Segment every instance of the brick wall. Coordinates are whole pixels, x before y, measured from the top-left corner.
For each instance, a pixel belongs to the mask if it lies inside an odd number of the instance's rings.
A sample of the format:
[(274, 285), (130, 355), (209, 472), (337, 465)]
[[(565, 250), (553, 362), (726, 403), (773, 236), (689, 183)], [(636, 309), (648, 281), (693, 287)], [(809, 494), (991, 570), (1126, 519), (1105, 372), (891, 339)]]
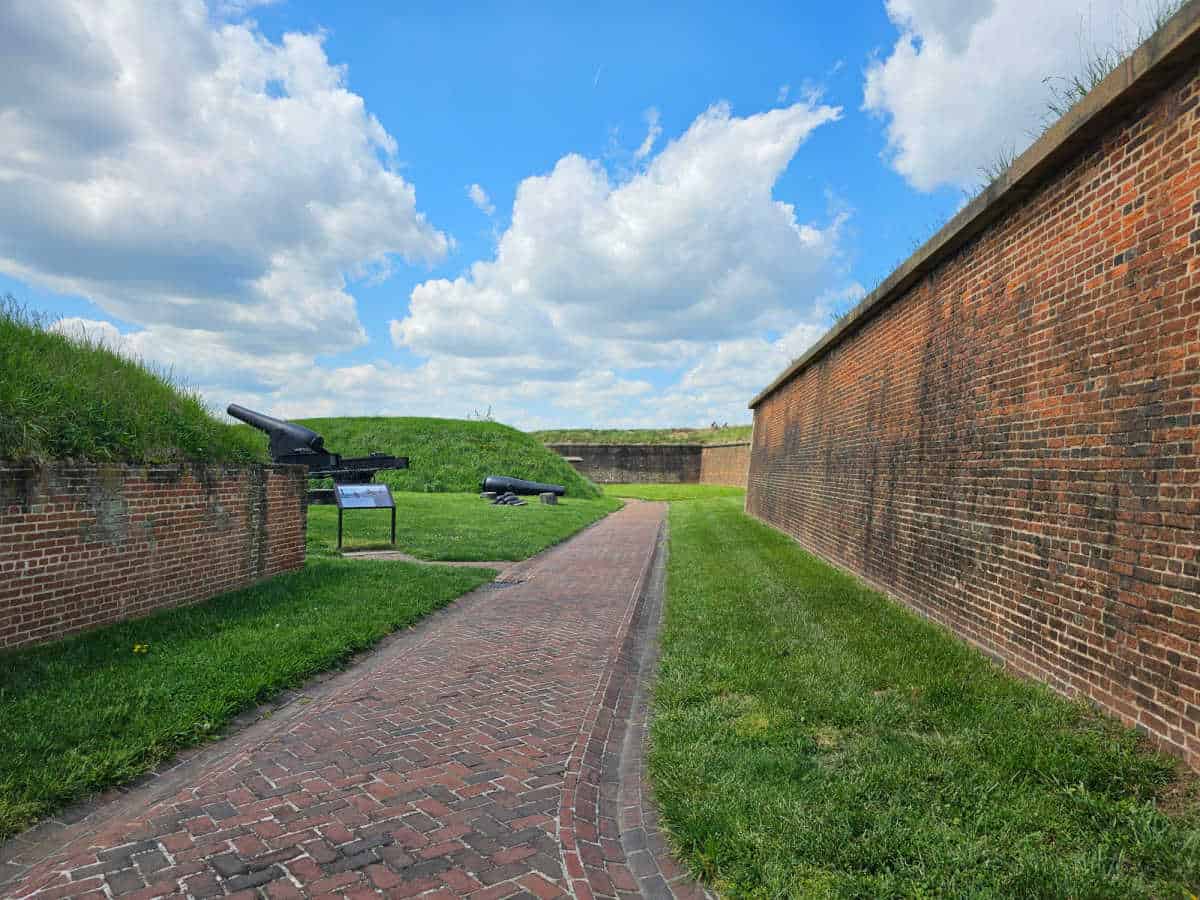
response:
[(747, 483), (747, 476), (750, 459), (750, 442), (726, 444), (706, 445), (702, 449), (701, 460), (700, 483), (745, 487)]
[(857, 309), (850, 320), (757, 397), (747, 509), (830, 561), (852, 571), (1011, 666), (1067, 695), (1083, 695), (1150, 735), (1162, 746), (1200, 767), (1200, 259), (1200, 50), (1196, 36), (1196, 4), (1154, 48), (1141, 50), (1066, 122), (1022, 157), (1007, 183), (974, 203)]
[(547, 447), (565, 457), (578, 458), (571, 465), (596, 484), (615, 483), (695, 483), (699, 481), (701, 469), (701, 445), (641, 444), (548, 444)]
[(572, 465), (596, 484), (630, 483), (697, 483), (720, 484), (744, 487), (749, 463), (749, 442), (714, 445), (686, 444), (546, 444), (549, 449), (572, 460)]
[(298, 467), (266, 466), (231, 467), (179, 466), (162, 467), (49, 465), (19, 466), (0, 464), (0, 649), (49, 640), (94, 626), (140, 616), (164, 608), (195, 602), (304, 564), (306, 474)]

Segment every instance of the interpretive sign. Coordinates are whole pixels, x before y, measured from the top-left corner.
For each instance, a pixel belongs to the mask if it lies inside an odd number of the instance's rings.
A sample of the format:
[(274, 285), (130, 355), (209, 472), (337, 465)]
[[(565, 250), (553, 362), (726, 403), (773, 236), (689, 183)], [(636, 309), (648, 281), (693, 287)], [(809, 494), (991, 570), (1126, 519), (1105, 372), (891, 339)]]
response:
[(343, 511), (350, 509), (391, 509), (391, 543), (395, 545), (396, 529), (396, 507), (389, 486), (381, 484), (335, 484), (333, 489), (335, 502), (338, 508), (338, 536), (337, 547), (341, 550), (343, 539)]
[(346, 484), (335, 485), (335, 496), (337, 504), (344, 509), (359, 508), (395, 508), (394, 500), (387, 485), (377, 484), (358, 485)]

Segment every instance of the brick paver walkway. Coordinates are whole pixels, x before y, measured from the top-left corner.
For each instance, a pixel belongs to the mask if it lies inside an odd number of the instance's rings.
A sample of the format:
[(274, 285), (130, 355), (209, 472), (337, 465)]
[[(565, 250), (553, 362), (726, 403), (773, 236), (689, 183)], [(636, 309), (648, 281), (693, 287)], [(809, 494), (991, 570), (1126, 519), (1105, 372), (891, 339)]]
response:
[(360, 665), (290, 703), (276, 715), (195, 756), (35, 845), (14, 842), (7, 863), (20, 863), (23, 874), (0, 888), (4, 897), (312, 896), (631, 897), (703, 896), (670, 859), (641, 786), (641, 750), (645, 708), (643, 684), (653, 653), (661, 580), (659, 544), (665, 508), (663, 504), (632, 504), (571, 540), (455, 603), (410, 632), (392, 638)]

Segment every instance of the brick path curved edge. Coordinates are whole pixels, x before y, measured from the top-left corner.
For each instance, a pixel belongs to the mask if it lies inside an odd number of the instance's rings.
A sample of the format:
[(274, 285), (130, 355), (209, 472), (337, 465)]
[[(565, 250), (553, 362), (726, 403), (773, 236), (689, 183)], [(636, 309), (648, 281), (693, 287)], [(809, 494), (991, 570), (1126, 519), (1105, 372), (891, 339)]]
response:
[(645, 683), (652, 674), (662, 590), (664, 504), (633, 503), (523, 566), (520, 581), (484, 586), (387, 642), (364, 663), (334, 677), (282, 713), (182, 761), (166, 777), (143, 784), (79, 823), (58, 828), (37, 849), (46, 854), (0, 890), (4, 897), (277, 897), (609, 897), (706, 897), (671, 858), (644, 786)]

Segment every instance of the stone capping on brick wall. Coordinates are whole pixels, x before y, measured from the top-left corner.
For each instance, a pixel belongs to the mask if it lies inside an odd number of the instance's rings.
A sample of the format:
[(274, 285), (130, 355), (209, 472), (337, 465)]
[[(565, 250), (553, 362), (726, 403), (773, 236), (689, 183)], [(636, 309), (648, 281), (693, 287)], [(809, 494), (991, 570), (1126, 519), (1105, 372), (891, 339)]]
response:
[(869, 318), (906, 294), (912, 286), (1042, 185), (1091, 141), (1129, 112), (1135, 105), (1164, 86), (1200, 54), (1200, 0), (1191, 0), (1085, 97), (1054, 124), (1001, 175), (988, 186), (807, 351), (763, 389), (748, 405), (752, 409), (863, 325)]

